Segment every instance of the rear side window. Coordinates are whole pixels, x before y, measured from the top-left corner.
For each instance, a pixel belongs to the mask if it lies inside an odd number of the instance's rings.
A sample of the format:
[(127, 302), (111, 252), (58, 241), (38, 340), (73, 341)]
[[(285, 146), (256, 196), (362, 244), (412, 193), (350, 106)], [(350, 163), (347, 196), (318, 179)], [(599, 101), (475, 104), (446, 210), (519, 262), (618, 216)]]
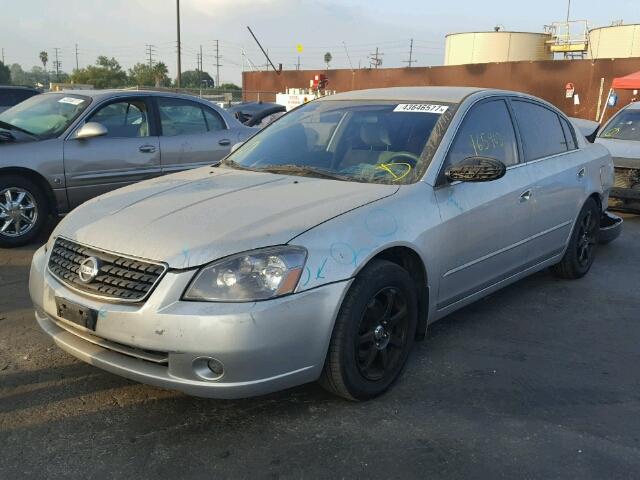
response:
[(560, 117), (561, 122), (567, 143), (567, 145), (569, 150), (574, 150), (578, 148), (575, 135), (575, 132), (573, 128), (565, 118)]
[(182, 99), (170, 98), (158, 98), (158, 106), (160, 115), (162, 130), (164, 136), (172, 136), (196, 134), (203, 134), (209, 132), (222, 130), (226, 128), (223, 120), (218, 113), (197, 103)]
[(526, 101), (516, 100), (512, 100), (512, 104), (514, 109), (522, 140), (525, 158), (526, 161), (534, 160), (565, 152), (569, 149), (563, 128), (560, 122), (560, 117), (553, 111), (543, 106)]
[(488, 157), (499, 160), (507, 166), (518, 164), (517, 146), (513, 124), (505, 100), (493, 100), (474, 106), (466, 116), (460, 129), (450, 149), (445, 162), (445, 168), (456, 164), (469, 157), (477, 156)]

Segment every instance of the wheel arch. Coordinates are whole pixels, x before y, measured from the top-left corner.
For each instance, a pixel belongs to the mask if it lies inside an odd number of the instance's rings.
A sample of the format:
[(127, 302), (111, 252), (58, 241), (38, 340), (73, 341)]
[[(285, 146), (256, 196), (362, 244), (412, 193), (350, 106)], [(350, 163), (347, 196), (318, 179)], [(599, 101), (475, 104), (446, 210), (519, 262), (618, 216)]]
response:
[(0, 169), (0, 178), (12, 175), (26, 178), (32, 181), (40, 188), (47, 198), (49, 214), (58, 214), (58, 207), (56, 198), (52, 188), (48, 181), (39, 173), (30, 169), (22, 167), (5, 167)]
[(416, 340), (423, 340), (426, 334), (428, 319), (429, 299), (428, 276), (424, 262), (419, 254), (413, 249), (407, 246), (391, 246), (375, 254), (362, 268), (373, 260), (380, 259), (392, 262), (400, 266), (407, 271), (415, 283), (418, 300), (418, 307), (419, 315), (416, 333)]

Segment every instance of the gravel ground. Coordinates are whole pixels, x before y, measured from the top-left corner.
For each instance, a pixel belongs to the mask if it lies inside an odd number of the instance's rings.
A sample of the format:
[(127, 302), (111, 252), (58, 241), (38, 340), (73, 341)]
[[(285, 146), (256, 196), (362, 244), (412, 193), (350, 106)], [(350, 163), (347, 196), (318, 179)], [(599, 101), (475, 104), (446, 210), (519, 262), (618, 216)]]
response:
[(628, 215), (622, 237), (600, 251), (591, 273), (580, 281), (559, 281), (544, 271), (462, 310), (430, 327), (429, 339), (415, 348), (403, 376), (392, 390), (375, 401), (357, 404), (334, 398), (313, 384), (263, 397), (237, 401), (207, 400), (137, 384), (82, 363), (53, 346), (33, 319), (27, 287), (29, 264), (35, 247), (0, 251), (0, 478), (494, 478), (638, 478), (640, 467), (640, 218)]

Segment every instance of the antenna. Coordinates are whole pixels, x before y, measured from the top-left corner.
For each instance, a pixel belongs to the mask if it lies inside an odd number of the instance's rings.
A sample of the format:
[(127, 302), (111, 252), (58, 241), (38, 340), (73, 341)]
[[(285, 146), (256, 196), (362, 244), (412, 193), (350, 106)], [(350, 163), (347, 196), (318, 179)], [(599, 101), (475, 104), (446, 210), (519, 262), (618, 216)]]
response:
[(354, 70), (350, 57), (345, 41), (342, 42), (346, 54), (348, 59), (351, 70), (353, 72)]
[(276, 73), (279, 75), (280, 73), (281, 67), (280, 70), (276, 69), (276, 68), (268, 55), (249, 26), (246, 27), (256, 42), (269, 63)]

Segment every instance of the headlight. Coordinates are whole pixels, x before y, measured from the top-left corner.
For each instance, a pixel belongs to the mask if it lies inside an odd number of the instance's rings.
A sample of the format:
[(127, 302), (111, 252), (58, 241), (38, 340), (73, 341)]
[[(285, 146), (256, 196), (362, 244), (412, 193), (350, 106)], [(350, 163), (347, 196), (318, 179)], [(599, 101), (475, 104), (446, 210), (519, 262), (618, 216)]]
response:
[(188, 300), (230, 302), (236, 302), (265, 300), (294, 292), (299, 280), (305, 264), (307, 253), (305, 248), (293, 246), (278, 246), (252, 251), (236, 255), (211, 263), (200, 270), (184, 294), (184, 299)]

